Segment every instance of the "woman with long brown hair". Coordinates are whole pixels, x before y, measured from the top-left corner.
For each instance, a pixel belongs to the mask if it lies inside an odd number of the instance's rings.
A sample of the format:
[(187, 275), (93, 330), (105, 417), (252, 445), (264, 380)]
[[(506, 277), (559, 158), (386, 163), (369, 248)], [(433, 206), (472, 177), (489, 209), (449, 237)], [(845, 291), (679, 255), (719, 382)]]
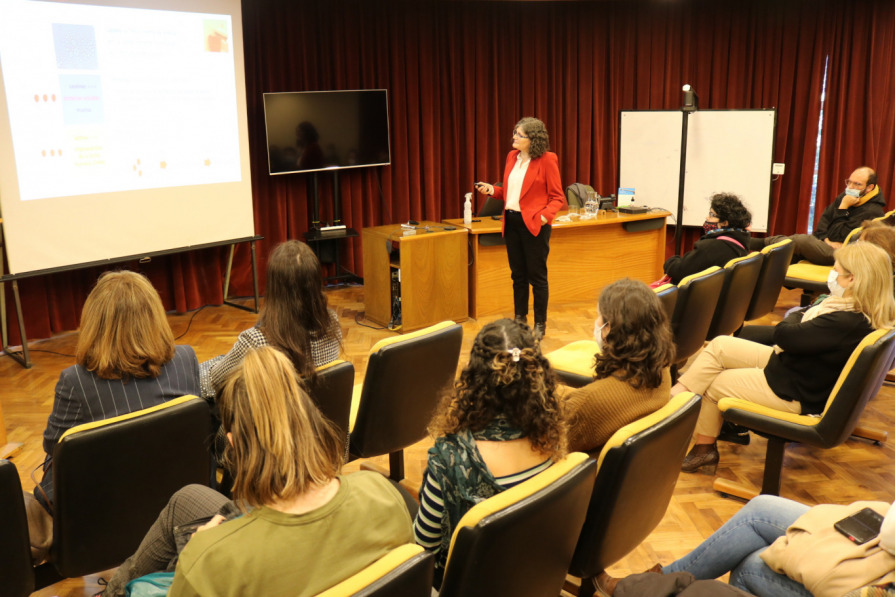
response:
[(313, 251), (306, 243), (291, 239), (276, 246), (270, 255), (267, 267), (267, 283), (265, 299), (256, 325), (242, 332), (230, 352), (200, 364), (200, 375), (203, 397), (212, 400), (230, 372), (238, 366), (249, 350), (270, 344), (278, 348), (291, 359), (302, 378), (309, 379), (314, 377), (315, 368), (337, 359), (340, 353), (342, 332), (336, 313), (328, 309), (326, 296), (323, 292), (321, 265)]
[(598, 451), (619, 428), (659, 409), (668, 402), (671, 385), (670, 366), (674, 357), (673, 337), (667, 316), (654, 292), (645, 283), (625, 278), (607, 286), (600, 295), (593, 335), (601, 349), (595, 355), (595, 377), (592, 383), (570, 392), (565, 398), (565, 407), (569, 423), (569, 450)]

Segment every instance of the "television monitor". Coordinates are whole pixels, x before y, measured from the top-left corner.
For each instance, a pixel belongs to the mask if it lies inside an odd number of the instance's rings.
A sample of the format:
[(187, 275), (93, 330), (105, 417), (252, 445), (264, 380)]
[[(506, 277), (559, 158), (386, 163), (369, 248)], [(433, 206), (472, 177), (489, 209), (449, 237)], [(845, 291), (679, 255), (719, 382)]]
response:
[(369, 90), (284, 92), (278, 93), (265, 93), (263, 97), (264, 104), (270, 174), (281, 174), (386, 165), (390, 164), (390, 152), (387, 89)]

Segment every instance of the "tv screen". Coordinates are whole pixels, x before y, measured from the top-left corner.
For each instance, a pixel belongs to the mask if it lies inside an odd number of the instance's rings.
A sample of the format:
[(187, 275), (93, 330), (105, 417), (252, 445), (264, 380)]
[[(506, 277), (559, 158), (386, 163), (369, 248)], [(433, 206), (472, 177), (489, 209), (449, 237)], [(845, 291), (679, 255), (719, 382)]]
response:
[(264, 93), (264, 103), (270, 174), (280, 174), (350, 168), (390, 164), (390, 155), (387, 90), (372, 90)]

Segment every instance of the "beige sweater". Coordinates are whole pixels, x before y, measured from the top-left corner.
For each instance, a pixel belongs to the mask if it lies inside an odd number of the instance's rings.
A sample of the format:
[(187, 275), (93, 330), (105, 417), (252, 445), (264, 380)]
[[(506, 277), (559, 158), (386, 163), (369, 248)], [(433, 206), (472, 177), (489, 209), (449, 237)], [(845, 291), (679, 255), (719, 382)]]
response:
[(635, 389), (627, 383), (612, 377), (596, 380), (588, 385), (570, 392), (565, 397), (566, 418), (569, 422), (569, 450), (592, 452), (600, 449), (618, 429), (657, 410), (670, 400), (671, 380), (669, 369), (665, 368), (663, 375), (662, 382), (657, 389), (647, 388)]

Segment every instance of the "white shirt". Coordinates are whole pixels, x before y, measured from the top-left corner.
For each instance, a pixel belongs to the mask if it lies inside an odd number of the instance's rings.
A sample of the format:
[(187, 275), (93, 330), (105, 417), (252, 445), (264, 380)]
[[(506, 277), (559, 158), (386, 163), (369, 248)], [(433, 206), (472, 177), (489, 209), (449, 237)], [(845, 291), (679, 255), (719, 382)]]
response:
[(517, 211), (521, 211), (520, 202), (520, 197), (524, 178), (531, 159), (523, 161), (522, 152), (517, 157), (516, 163), (511, 172), (508, 179), (505, 200), (505, 209)]

